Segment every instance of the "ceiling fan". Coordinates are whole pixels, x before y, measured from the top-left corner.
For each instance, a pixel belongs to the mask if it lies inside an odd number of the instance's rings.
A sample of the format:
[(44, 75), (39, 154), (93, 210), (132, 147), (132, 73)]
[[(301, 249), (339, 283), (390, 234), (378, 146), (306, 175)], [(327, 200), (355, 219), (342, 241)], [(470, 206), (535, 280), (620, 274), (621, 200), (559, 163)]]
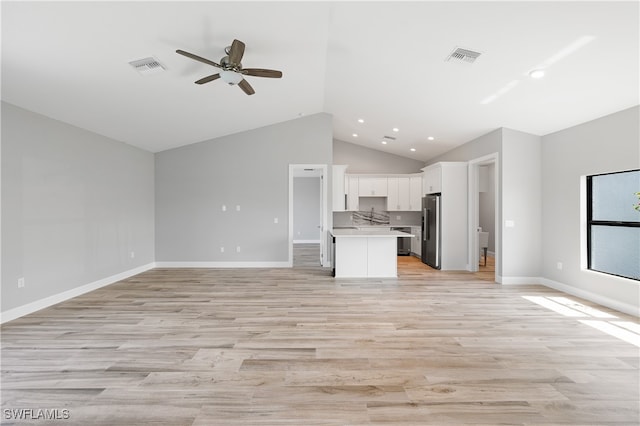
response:
[(202, 57), (193, 54), (182, 50), (176, 50), (177, 53), (195, 60), (222, 69), (219, 73), (214, 74), (195, 81), (195, 84), (203, 84), (220, 78), (230, 85), (237, 85), (248, 95), (253, 95), (255, 92), (251, 85), (244, 79), (244, 76), (251, 76), (273, 78), (282, 78), (282, 72), (275, 70), (256, 68), (243, 68), (241, 62), (245, 49), (245, 44), (241, 41), (234, 39), (231, 46), (225, 48), (226, 55), (221, 59), (219, 64)]

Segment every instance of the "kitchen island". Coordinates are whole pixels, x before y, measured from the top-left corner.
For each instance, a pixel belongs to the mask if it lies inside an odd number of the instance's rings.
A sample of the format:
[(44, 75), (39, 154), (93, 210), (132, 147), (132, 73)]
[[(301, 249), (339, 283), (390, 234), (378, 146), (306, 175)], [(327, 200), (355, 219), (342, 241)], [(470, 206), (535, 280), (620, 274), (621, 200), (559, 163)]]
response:
[(412, 238), (413, 234), (382, 228), (358, 229), (348, 228), (350, 229), (333, 229), (331, 233), (333, 241), (333, 268), (335, 277), (347, 277), (351, 278), (362, 277), (369, 277), (384, 278), (397, 277), (397, 238)]

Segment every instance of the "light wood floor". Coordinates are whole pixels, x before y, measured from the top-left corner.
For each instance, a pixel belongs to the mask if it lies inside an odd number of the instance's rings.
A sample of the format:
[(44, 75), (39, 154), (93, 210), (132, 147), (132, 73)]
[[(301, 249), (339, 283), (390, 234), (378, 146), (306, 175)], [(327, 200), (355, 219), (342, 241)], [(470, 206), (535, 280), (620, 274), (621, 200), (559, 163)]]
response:
[[(49, 423), (40, 420), (27, 424), (84, 425), (453, 425), (637, 425), (639, 421), (639, 348), (580, 322), (584, 318), (564, 317), (522, 297), (563, 295), (541, 286), (499, 286), (480, 273), (434, 271), (413, 258), (401, 258), (399, 279), (334, 279), (314, 261), (316, 247), (297, 246), (295, 269), (156, 269), (2, 325), (2, 422), (11, 425), (6, 409), (68, 409), (69, 419)], [(572, 299), (637, 324), (637, 319), (571, 297)]]

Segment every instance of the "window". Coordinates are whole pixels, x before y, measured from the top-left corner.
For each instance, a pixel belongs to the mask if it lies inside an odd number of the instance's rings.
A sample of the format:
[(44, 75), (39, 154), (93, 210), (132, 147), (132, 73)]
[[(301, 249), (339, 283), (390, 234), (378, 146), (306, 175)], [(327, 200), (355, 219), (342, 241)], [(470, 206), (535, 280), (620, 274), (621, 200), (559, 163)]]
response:
[(588, 269), (640, 281), (640, 170), (633, 170), (620, 172), (587, 176), (587, 255)]

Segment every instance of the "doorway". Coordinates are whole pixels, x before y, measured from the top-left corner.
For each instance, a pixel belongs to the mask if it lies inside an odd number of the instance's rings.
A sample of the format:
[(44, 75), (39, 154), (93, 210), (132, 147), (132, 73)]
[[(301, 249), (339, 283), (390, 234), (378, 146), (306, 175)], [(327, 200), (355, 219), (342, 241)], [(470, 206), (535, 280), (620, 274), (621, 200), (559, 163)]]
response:
[[(501, 245), (500, 210), (500, 194), (498, 152), (469, 161), (469, 223), (468, 236), (469, 246), (468, 250), (469, 268), (470, 272), (490, 271), (495, 282), (498, 282), (498, 277), (500, 273), (501, 261), (500, 249)], [(485, 267), (485, 251), (490, 258)]]
[[(304, 261), (306, 267), (311, 262), (324, 267), (328, 266), (327, 245), (327, 232), (329, 228), (327, 210), (328, 188), (327, 175), (328, 165), (303, 164), (289, 165), (289, 264), (293, 267), (296, 262)], [(299, 248), (304, 248), (304, 256), (299, 256), (299, 249), (294, 256), (294, 244)]]

